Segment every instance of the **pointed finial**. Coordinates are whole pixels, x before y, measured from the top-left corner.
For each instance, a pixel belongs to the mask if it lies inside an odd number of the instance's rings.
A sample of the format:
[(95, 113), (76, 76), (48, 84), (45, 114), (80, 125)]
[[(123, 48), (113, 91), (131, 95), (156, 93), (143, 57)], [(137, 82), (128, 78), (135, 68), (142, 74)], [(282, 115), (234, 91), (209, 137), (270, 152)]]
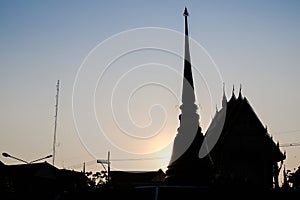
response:
[(242, 88), (242, 84), (240, 84), (240, 88), (239, 92), (241, 95)]
[(223, 94), (222, 105), (223, 109), (225, 107), (227, 103), (227, 99), (225, 93), (225, 82), (223, 82)]
[(232, 91), (232, 96), (235, 96), (235, 92), (234, 94), (235, 91), (235, 88), (233, 84)]
[(240, 84), (239, 94), (238, 98), (242, 98), (242, 91), (241, 93), (242, 89), (242, 84)]
[(225, 92), (226, 94), (225, 89), (225, 82), (223, 82), (223, 99), (226, 99), (226, 95)]
[(186, 7), (185, 7), (184, 11), (183, 16), (189, 16), (189, 14)]

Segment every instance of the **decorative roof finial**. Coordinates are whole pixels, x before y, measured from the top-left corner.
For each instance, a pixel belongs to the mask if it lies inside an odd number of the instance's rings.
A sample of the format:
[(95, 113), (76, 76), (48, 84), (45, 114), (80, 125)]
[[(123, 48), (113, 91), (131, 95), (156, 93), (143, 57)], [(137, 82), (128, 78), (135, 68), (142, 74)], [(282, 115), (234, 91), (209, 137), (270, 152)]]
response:
[(186, 7), (185, 7), (184, 11), (183, 16), (189, 16), (189, 14)]
[(238, 98), (242, 98), (242, 84), (240, 84), (239, 94)]
[(230, 97), (235, 99), (236, 98), (235, 95), (235, 88), (233, 84), (232, 93), (232, 97)]
[(223, 82), (223, 94), (222, 105), (223, 109), (226, 105), (227, 104), (227, 100), (225, 92), (225, 82)]

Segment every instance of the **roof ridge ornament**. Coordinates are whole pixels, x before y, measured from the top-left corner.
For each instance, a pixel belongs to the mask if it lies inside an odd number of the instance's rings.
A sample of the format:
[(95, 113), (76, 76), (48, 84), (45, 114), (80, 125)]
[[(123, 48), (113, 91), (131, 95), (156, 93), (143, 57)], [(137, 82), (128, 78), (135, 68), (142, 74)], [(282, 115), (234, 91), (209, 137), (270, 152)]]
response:
[(224, 108), (227, 104), (227, 98), (225, 92), (225, 82), (223, 82), (223, 95), (222, 104), (222, 108)]
[(244, 98), (242, 96), (242, 84), (240, 84), (239, 94), (238, 98), (240, 99)]
[(235, 97), (235, 88), (233, 83), (232, 92), (232, 97), (236, 98)]

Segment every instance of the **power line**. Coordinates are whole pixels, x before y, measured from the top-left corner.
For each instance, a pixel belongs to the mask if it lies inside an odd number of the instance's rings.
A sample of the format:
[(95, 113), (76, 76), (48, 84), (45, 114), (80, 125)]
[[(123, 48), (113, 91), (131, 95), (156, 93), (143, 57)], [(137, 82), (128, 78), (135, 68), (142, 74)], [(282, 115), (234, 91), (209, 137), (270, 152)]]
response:
[(72, 168), (70, 169), (77, 168), (81, 168), (83, 163), (85, 163), (86, 166), (90, 166), (98, 163), (96, 161), (98, 160), (90, 160), (90, 161), (79, 163), (81, 164), (76, 164), (66, 167), (67, 168)]
[(274, 133), (277, 135), (287, 133), (295, 133), (300, 132), (300, 129), (296, 129), (294, 130), (288, 130), (277, 132)]
[(278, 146), (283, 147), (287, 147), (300, 146), (300, 142), (295, 142), (297, 143), (286, 143)]
[(146, 158), (135, 158), (121, 159), (111, 159), (111, 161), (138, 161), (149, 160), (153, 160), (164, 159), (167, 157), (150, 157)]
[[(132, 158), (116, 159), (110, 159), (111, 163), (112, 161), (115, 162), (119, 162), (134, 161), (138, 161), (151, 160), (155, 160), (164, 159), (167, 157), (148, 157), (144, 158)], [(88, 166), (92, 165), (97, 164), (97, 159), (93, 159), (95, 160), (86, 161), (88, 162), (82, 162), (87, 166)], [(76, 164), (66, 167), (69, 168), (77, 168), (82, 167), (82, 163), (78, 164)]]

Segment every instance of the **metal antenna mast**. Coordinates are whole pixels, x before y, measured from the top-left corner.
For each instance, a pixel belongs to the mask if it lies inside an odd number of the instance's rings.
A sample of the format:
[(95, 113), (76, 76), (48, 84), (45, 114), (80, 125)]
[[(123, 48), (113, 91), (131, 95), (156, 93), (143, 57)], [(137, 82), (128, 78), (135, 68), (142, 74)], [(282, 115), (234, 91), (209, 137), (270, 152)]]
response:
[(53, 152), (52, 163), (54, 167), (55, 161), (55, 154), (56, 140), (56, 136), (57, 124), (58, 108), (58, 103), (59, 87), (59, 79), (57, 82), (56, 88), (57, 87), (56, 101), (55, 108), (55, 114), (54, 118), (55, 116), (54, 131), (53, 147)]

